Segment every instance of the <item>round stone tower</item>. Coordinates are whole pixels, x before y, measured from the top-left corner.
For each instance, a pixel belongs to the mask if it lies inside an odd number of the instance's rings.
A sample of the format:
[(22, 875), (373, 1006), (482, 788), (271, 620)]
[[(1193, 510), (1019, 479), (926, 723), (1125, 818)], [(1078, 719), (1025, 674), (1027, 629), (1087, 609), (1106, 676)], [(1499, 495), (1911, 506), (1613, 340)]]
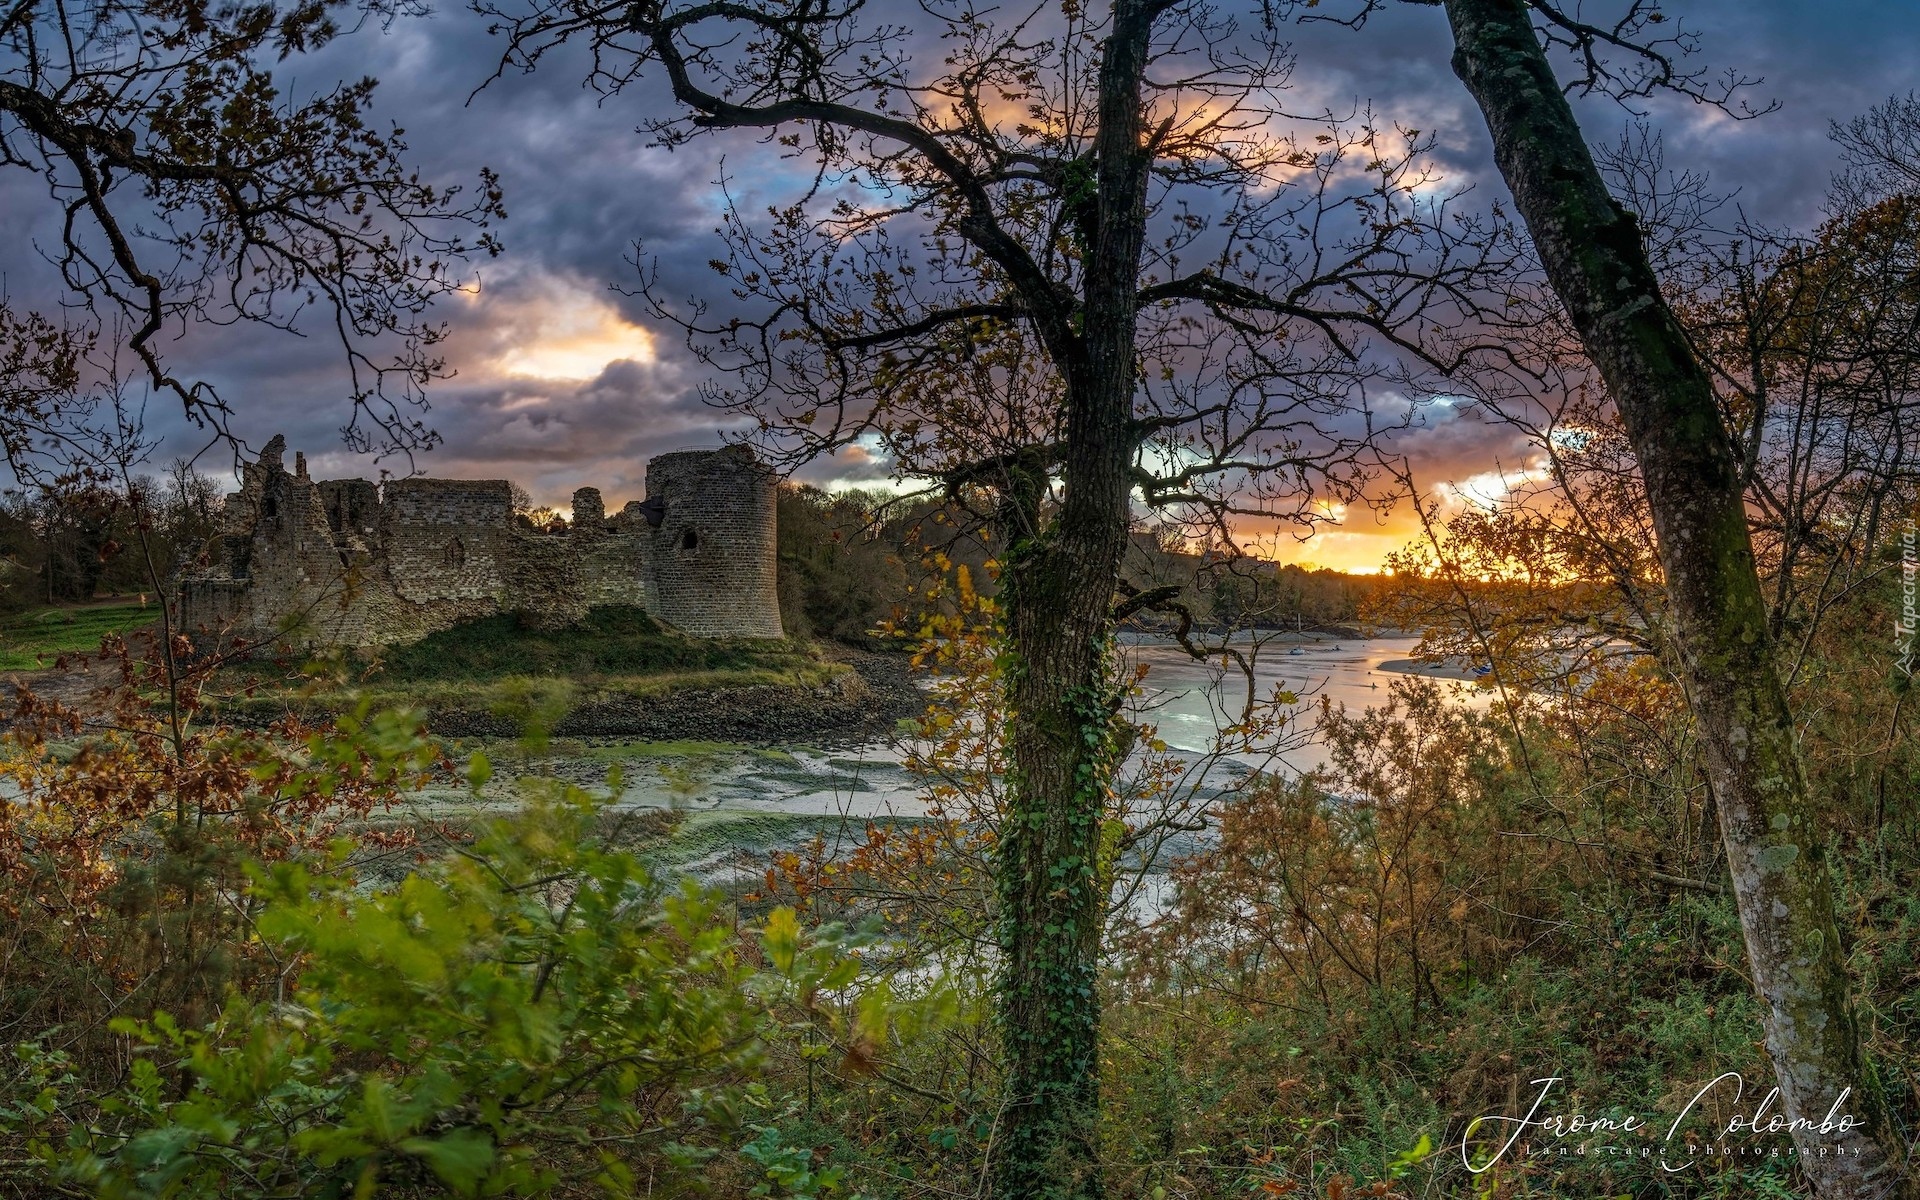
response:
[(696, 637), (784, 637), (777, 594), (776, 476), (744, 444), (718, 450), (677, 452), (656, 457), (647, 465), (647, 503), (661, 502), (665, 511), (652, 533), (650, 567), (658, 615), (673, 626)]

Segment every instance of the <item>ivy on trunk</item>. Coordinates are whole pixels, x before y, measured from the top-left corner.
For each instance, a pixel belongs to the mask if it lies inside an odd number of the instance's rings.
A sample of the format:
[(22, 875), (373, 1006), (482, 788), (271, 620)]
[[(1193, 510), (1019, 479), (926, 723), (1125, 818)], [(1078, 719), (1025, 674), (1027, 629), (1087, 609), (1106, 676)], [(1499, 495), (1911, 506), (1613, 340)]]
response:
[(918, 9), (917, 26), (863, 20), (860, 0), (798, 5), (647, 2), (606, 8), (553, 0), (481, 0), (507, 40), (503, 66), (529, 68), (568, 40), (591, 46), (595, 86), (610, 94), (656, 74), (673, 95), (644, 125), (658, 142), (677, 147), (711, 130), (750, 130), (818, 173), (791, 205), (724, 209), (714, 272), (724, 281), (724, 304), (667, 295), (643, 254), (639, 295), (719, 377), (708, 398), (751, 421), (769, 457), (790, 464), (852, 448), (881, 452), (900, 476), (935, 480), (956, 512), (972, 513), (999, 535), (1009, 787), (997, 834), (1000, 961), (997, 1011), (1005, 1092), (989, 1150), (992, 1192), (1005, 1200), (1099, 1196), (1099, 945), (1110, 899), (1099, 857), (1124, 739), (1112, 630), (1120, 617), (1172, 598), (1125, 577), (1136, 504), (1171, 514), (1224, 565), (1240, 554), (1234, 524), (1247, 516), (1308, 531), (1366, 492), (1370, 387), (1460, 347), (1441, 334), (1477, 315), (1485, 281), (1505, 270), (1512, 245), (1499, 221), (1456, 215), (1425, 164), (1429, 136), (1320, 114), (1277, 133), (1292, 62), (1280, 28), (1169, 0), (1064, 5), (1017, 17), (961, 6)]

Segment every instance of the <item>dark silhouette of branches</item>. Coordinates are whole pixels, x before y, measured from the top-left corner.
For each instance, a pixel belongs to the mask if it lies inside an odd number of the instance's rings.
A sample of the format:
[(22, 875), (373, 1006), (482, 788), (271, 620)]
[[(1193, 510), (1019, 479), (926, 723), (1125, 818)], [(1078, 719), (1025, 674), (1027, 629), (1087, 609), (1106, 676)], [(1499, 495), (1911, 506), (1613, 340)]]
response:
[[(0, 167), (39, 176), (59, 223), (58, 242), (42, 248), (67, 287), (64, 319), (11, 313), (5, 329), (13, 345), (45, 348), (49, 328), (68, 338), (68, 372), (25, 384), (45, 417), (70, 413), (91, 372), (77, 368), (90, 345), (123, 352), (152, 389), (172, 397), (194, 423), (224, 437), (232, 406), (207, 383), (170, 362), (163, 344), (190, 325), (246, 323), (293, 331), (317, 321), (337, 339), (350, 369), (352, 412), (344, 431), (354, 448), (405, 451), (433, 444), (434, 436), (417, 414), (427, 383), (446, 372), (436, 349), (443, 330), (426, 315), (434, 299), (461, 286), (458, 264), (472, 253), (498, 250), (487, 224), (503, 214), (498, 184), (487, 171), (474, 192), (428, 183), (406, 166), (403, 130), (377, 130), (367, 119), (374, 80), (348, 81), (306, 98), (283, 94), (270, 64), (320, 48), (375, 11), (324, 0), (289, 5), (127, 0), (18, 0), (0, 14)], [(39, 437), (28, 401), (9, 391), (8, 453), (16, 454)]]

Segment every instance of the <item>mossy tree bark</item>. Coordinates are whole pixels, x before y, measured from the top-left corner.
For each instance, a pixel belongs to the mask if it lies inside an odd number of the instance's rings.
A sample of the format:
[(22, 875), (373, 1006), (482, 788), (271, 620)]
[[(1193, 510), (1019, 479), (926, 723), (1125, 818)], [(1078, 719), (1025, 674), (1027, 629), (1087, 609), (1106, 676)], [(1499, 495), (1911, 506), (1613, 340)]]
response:
[(1105, 527), (1110, 523), (1061, 520), (1046, 531), (1014, 542), (1003, 578), (1004, 630), (1011, 663), (1008, 680), (1010, 770), (995, 862), (1001, 975), (996, 1016), (1006, 1056), (1002, 1126), (990, 1163), (993, 1196), (1076, 1200), (1098, 1196), (1099, 1037), (1098, 959), (1105, 900), (1096, 863), (1106, 792), (1113, 772), (1109, 610), (1120, 552)]
[[(1661, 292), (1635, 219), (1608, 192), (1538, 38), (1525, 0), (1444, 0), (1456, 41), (1453, 67), (1478, 102), (1493, 137), (1495, 156), (1552, 283), (1609, 390), (1634, 447), (1654, 520), (1667, 587), (1669, 617), (1714, 794), (1755, 989), (1765, 1006), (1767, 1040), (1786, 1116), (1808, 1124), (1794, 1127), (1800, 1166), (1821, 1197), (1836, 1200), (1913, 1197), (1917, 1192), (1864, 1059), (1834, 912), (1833, 881), (1814, 825), (1785, 693), (1775, 669), (1735, 457), (1704, 370)], [(1843, 1135), (1821, 1123), (1843, 1113), (1866, 1125)]]
[[(1095, 197), (1078, 221), (1077, 237), (1088, 247), (1080, 303), (1082, 335), (1072, 353), (1055, 355), (1065, 386), (1066, 416), (1060, 508), (1052, 521), (1028, 539), (1009, 538), (1005, 626), (1014, 665), (1009, 675), (1010, 751), (1009, 803), (1001, 824), (997, 866), (1002, 974), (998, 1018), (1007, 1056), (1005, 1133), (991, 1164), (993, 1193), (1004, 1200), (1078, 1200), (1103, 1194), (1098, 1168), (1099, 937), (1107, 898), (1096, 859), (1116, 758), (1116, 695), (1112, 669), (1113, 606), (1125, 548), (1140, 438), (1134, 419), (1137, 379), (1136, 322), (1152, 153), (1147, 144), (1141, 92), (1153, 22), (1163, 2), (1117, 3), (1098, 74), (1099, 123), (1094, 148)], [(1029, 477), (1003, 489), (1033, 523), (1044, 479)]]

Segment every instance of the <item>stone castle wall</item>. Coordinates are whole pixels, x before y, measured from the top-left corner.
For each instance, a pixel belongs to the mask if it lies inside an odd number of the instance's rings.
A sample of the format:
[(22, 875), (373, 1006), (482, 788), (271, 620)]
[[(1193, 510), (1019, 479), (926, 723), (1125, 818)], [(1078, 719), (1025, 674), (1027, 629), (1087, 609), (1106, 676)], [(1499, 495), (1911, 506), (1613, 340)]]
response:
[(216, 570), (183, 576), (179, 588), (182, 627), (256, 643), (357, 647), (410, 642), (463, 621), (510, 611), (551, 629), (571, 625), (597, 605), (633, 605), (696, 637), (783, 637), (776, 591), (775, 476), (743, 446), (668, 454), (648, 464), (647, 497), (609, 519), (596, 489), (575, 492), (573, 524), (563, 532), (540, 531), (514, 513), (507, 481), (408, 479), (377, 486), (366, 480), (312, 481), (299, 455), (291, 473), (284, 466), (284, 439), (276, 437), (244, 472), (241, 490), (226, 500), (223, 562)]
[[(683, 452), (659, 456), (647, 465), (647, 495), (665, 499), (665, 510), (656, 541), (654, 611), (670, 624), (699, 636), (726, 636), (722, 631), (739, 631), (733, 636), (782, 637), (777, 594), (776, 488), (760, 483), (756, 475), (764, 469), (749, 456)], [(729, 496), (734, 502), (723, 505), (702, 503), (700, 497)]]

